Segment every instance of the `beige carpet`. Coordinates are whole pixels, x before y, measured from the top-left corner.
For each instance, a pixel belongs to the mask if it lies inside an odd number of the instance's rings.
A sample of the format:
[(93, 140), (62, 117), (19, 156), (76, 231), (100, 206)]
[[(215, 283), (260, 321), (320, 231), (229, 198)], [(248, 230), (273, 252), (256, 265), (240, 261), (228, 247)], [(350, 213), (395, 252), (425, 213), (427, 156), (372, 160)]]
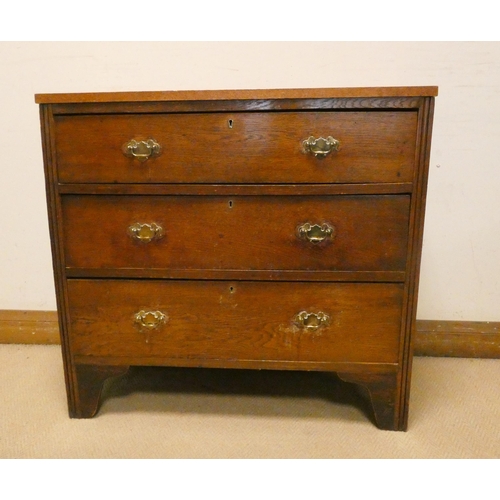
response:
[(108, 385), (100, 412), (93, 420), (68, 419), (59, 346), (19, 345), (0, 345), (0, 458), (500, 458), (500, 360), (440, 358), (415, 358), (408, 433), (380, 431), (373, 424), (363, 402), (348, 385), (340, 382), (331, 374), (149, 368), (139, 368)]

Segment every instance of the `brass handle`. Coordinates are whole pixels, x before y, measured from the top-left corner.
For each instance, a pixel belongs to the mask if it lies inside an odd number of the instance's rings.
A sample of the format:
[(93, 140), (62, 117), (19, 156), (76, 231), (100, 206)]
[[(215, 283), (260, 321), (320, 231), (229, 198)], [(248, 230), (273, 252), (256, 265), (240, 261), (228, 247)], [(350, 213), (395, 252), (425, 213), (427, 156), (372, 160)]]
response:
[(308, 223), (304, 223), (304, 224), (298, 227), (297, 231), (299, 238), (304, 239), (308, 241), (313, 244), (317, 244), (327, 239), (332, 239), (334, 234), (334, 228), (326, 223), (321, 225)]
[(155, 223), (146, 224), (140, 223), (135, 223), (128, 227), (128, 233), (135, 239), (143, 243), (148, 243), (154, 240), (159, 240), (163, 235), (163, 228)]
[(329, 135), (326, 139), (322, 137), (316, 138), (314, 136), (310, 136), (309, 138), (303, 141), (304, 152), (313, 154), (316, 157), (323, 158), (332, 152), (340, 150), (340, 142)]
[(316, 330), (321, 327), (326, 325), (330, 318), (326, 313), (322, 312), (313, 313), (309, 313), (305, 311), (301, 311), (301, 312), (297, 314), (295, 318), (295, 322), (302, 328), (306, 330)]
[(149, 311), (141, 310), (134, 315), (134, 320), (136, 325), (141, 329), (152, 330), (156, 329), (167, 322), (168, 316), (160, 311)]
[(141, 163), (146, 161), (150, 158), (159, 156), (161, 153), (161, 146), (153, 139), (142, 140), (138, 141), (133, 139), (128, 142), (122, 146), (122, 151), (125, 156), (137, 159)]

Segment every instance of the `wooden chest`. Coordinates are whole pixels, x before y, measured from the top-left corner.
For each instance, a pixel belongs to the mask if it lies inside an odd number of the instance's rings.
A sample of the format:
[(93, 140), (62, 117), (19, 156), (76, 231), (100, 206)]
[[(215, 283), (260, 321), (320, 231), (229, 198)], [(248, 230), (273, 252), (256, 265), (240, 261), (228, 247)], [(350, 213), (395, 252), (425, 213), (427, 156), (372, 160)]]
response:
[(386, 88), (52, 94), (36, 95), (40, 107), (47, 193), (60, 326), (70, 417), (91, 417), (97, 411), (103, 381), (136, 365), (334, 371), (344, 380), (367, 388), (379, 428), (405, 431), (407, 425), (412, 351), (425, 199), (435, 87)]

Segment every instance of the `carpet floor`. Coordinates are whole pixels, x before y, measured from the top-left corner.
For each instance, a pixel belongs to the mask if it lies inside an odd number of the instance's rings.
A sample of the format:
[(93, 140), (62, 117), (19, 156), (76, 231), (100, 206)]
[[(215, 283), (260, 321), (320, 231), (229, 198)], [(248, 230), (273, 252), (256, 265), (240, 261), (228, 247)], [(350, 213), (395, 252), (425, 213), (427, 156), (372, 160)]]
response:
[(444, 358), (415, 358), (411, 392), (409, 427), (407, 432), (380, 431), (374, 426), (369, 409), (350, 385), (339, 381), (333, 374), (234, 370), (219, 370), (156, 368), (136, 368), (106, 385), (100, 412), (92, 419), (69, 419), (67, 410), (60, 346), (0, 344), (0, 458), (297, 458), (500, 458), (500, 360)]

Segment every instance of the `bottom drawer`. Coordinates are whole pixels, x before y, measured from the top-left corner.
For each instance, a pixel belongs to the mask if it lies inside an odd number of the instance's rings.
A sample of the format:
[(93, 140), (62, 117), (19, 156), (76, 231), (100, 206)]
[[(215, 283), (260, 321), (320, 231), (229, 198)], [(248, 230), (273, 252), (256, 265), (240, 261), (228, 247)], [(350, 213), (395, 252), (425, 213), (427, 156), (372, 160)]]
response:
[(72, 354), (101, 357), (150, 357), (204, 359), (398, 363), (403, 285), (380, 283), (330, 283), (194, 281), (89, 280), (75, 279), (68, 282), (70, 324), (69, 331)]

